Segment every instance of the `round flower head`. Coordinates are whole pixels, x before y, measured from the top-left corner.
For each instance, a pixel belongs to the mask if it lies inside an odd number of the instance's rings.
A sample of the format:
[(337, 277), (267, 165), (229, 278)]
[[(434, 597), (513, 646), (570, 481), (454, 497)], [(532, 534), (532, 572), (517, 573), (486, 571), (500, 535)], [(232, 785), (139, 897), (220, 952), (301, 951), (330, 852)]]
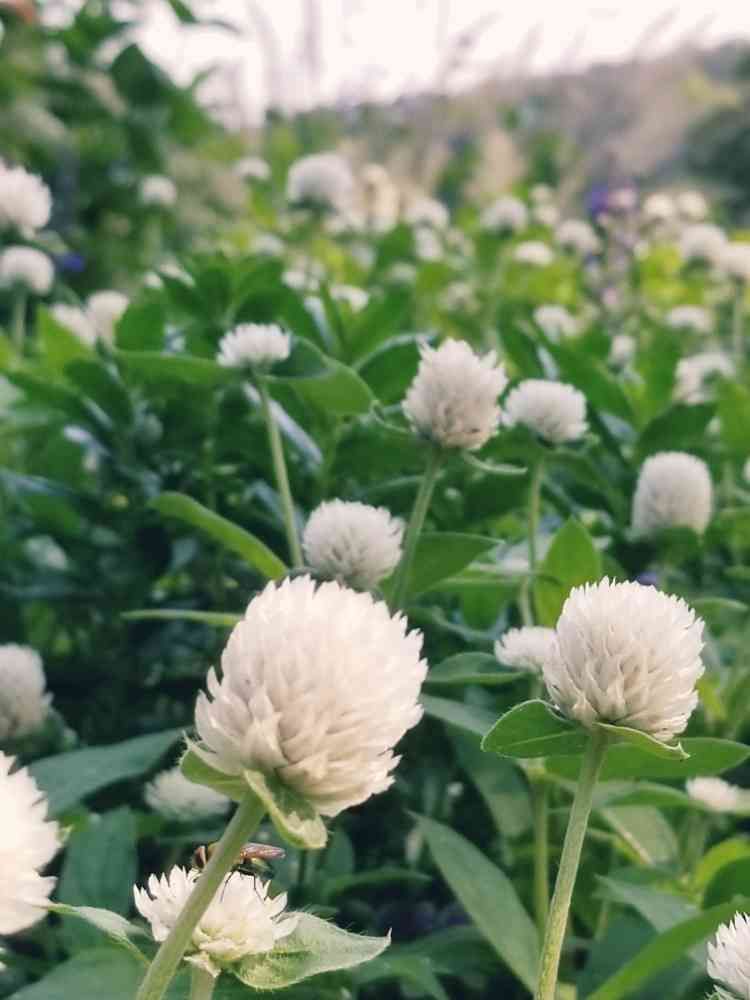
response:
[(676, 382), (674, 392), (675, 399), (689, 403), (697, 403), (707, 400), (712, 395), (707, 389), (707, 383), (719, 376), (733, 377), (735, 371), (732, 359), (720, 351), (707, 351), (681, 359), (676, 368)]
[(41, 659), (37, 652), (29, 647), (12, 644), (0, 645), (0, 741), (20, 738), (36, 731), (43, 723), (48, 713), (51, 697), (45, 693), (45, 677)]
[(255, 324), (250, 323), (237, 326), (230, 332), (223, 336), (219, 344), (218, 363), (226, 367), (266, 367), (289, 357), (291, 346), (291, 337), (275, 324)]
[(561, 337), (574, 336), (578, 331), (578, 323), (576, 319), (564, 306), (553, 304), (539, 306), (534, 312), (534, 320), (546, 335), (555, 341)]
[(496, 431), (500, 420), (500, 411), (497, 400), (507, 383), (504, 367), (496, 364), (496, 355), (493, 350), (480, 359), (465, 341), (447, 340), (436, 350), (424, 344), (421, 348), (421, 359), (417, 373), (409, 388), (403, 404), (403, 410), (415, 431), (446, 447), (474, 450), (484, 445)]
[(609, 356), (608, 361), (616, 367), (623, 367), (629, 363), (635, 355), (637, 348), (636, 340), (631, 336), (627, 334), (616, 334), (611, 341)]
[(398, 760), (391, 749), (422, 716), (417, 700), (427, 667), (420, 655), (422, 636), (418, 631), (408, 632), (405, 617), (391, 614), (385, 604), (333, 582), (317, 585), (306, 575), (268, 587), (249, 604), (243, 620), (234, 628), (221, 659), (222, 680), (211, 670), (208, 676), (209, 696), (200, 693), (196, 708), (196, 727), (202, 742), (192, 749), (209, 765), (232, 776), (248, 769), (271, 773), (305, 798), (323, 815), (332, 816), (390, 787)]
[(746, 282), (750, 281), (750, 243), (744, 242), (733, 242), (725, 245), (719, 259), (719, 266), (730, 276), (740, 281)]
[[(296, 915), (284, 915), (287, 894), (268, 897), (269, 884), (254, 877), (235, 872), (227, 874), (193, 932), (185, 960), (216, 977), (225, 968), (248, 956), (271, 952), (277, 942), (293, 932), (298, 922)], [(164, 941), (175, 924), (201, 873), (176, 866), (167, 875), (148, 877), (147, 889), (133, 888), (137, 911), (149, 922), (155, 942)]]
[(505, 403), (505, 421), (510, 427), (519, 424), (528, 428), (548, 442), (555, 444), (579, 439), (587, 431), (586, 414), (586, 399), (582, 393), (569, 384), (537, 379), (522, 381), (508, 396)]
[(735, 812), (740, 807), (744, 794), (744, 790), (727, 782), (719, 777), (698, 777), (686, 781), (686, 790), (689, 796), (696, 801), (701, 803), (710, 810), (719, 813)]
[(645, 200), (642, 207), (644, 217), (649, 221), (657, 223), (662, 222), (667, 222), (674, 218), (677, 213), (677, 206), (674, 200), (669, 195), (662, 192), (656, 192), (649, 195)]
[(424, 226), (442, 230), (448, 226), (450, 219), (449, 213), (446, 207), (436, 199), (426, 196), (419, 196), (411, 201), (405, 213), (405, 221), (414, 226)]
[(87, 313), (98, 338), (110, 344), (114, 342), (116, 324), (129, 306), (129, 299), (122, 293), (112, 290), (105, 290), (93, 294), (86, 300)]
[(91, 346), (96, 342), (96, 331), (91, 321), (84, 310), (76, 306), (61, 303), (51, 306), (50, 313), (56, 322), (72, 333), (84, 344)]
[(0, 228), (5, 225), (10, 225), (27, 234), (32, 233), (42, 228), (48, 222), (51, 211), (51, 197), (49, 189), (38, 177), (28, 172), (22, 167), (10, 167), (0, 162)]
[(697, 333), (710, 333), (713, 326), (713, 321), (710, 311), (699, 306), (683, 305), (674, 307), (667, 313), (666, 318), (667, 325), (675, 329), (684, 329), (693, 331)]
[(330, 293), (334, 300), (345, 303), (353, 312), (358, 312), (367, 306), (369, 299), (369, 294), (364, 290), (355, 286), (343, 284), (335, 284), (330, 287)]
[(677, 209), (680, 215), (685, 219), (695, 222), (702, 220), (708, 215), (709, 210), (709, 206), (706, 200), (702, 194), (695, 190), (687, 190), (679, 193), (676, 198)]
[(144, 204), (159, 207), (172, 207), (176, 203), (178, 194), (176, 186), (170, 178), (162, 175), (151, 175), (143, 178), (140, 187), (140, 194), (141, 200)]
[(234, 169), (237, 176), (245, 180), (252, 180), (264, 182), (269, 180), (271, 176), (271, 170), (269, 164), (262, 158), (255, 156), (248, 156), (237, 162)]
[(282, 257), (285, 250), (285, 244), (280, 238), (271, 233), (260, 233), (253, 239), (253, 252), (259, 254), (278, 257)]
[(494, 650), (497, 660), (506, 666), (535, 673), (541, 674), (549, 660), (559, 658), (558, 640), (554, 629), (535, 626), (527, 626), (509, 630), (495, 643)]
[(355, 502), (335, 500), (320, 504), (310, 516), (305, 529), (302, 542), (307, 563), (317, 574), (338, 579), (356, 589), (369, 590), (391, 573), (400, 560), (403, 526), (400, 520), (394, 519), (386, 509)]
[(574, 588), (565, 603), (556, 627), (561, 658), (545, 663), (544, 678), (548, 691), (563, 714), (588, 726), (599, 721), (638, 729), (666, 742), (683, 731), (698, 700), (695, 684), (704, 671), (701, 659), (703, 623), (682, 600), (638, 583), (611, 583), (606, 577), (600, 583)]
[(351, 170), (346, 160), (338, 154), (329, 152), (309, 155), (297, 160), (290, 168), (287, 179), (287, 197), (290, 202), (309, 202), (336, 209), (342, 209), (348, 204), (353, 194), (354, 180)]
[(12, 934), (26, 929), (43, 917), (56, 879), (39, 875), (39, 871), (49, 863), (59, 848), (58, 824), (47, 820), (47, 801), (26, 769), (11, 771), (15, 759), (0, 752), (0, 866), (0, 935)]
[(225, 796), (203, 785), (196, 784), (185, 777), (178, 766), (159, 773), (145, 788), (144, 799), (150, 808), (167, 819), (179, 822), (191, 822), (208, 819), (227, 812), (231, 801)]
[(750, 918), (744, 914), (737, 914), (730, 923), (722, 925), (718, 928), (714, 942), (708, 944), (707, 973), (715, 983), (720, 1000), (750, 1000)]
[(0, 284), (8, 286), (19, 284), (24, 286), (37, 295), (45, 295), (50, 291), (54, 278), (54, 268), (51, 260), (46, 254), (34, 248), (22, 246), (10, 246), (0, 254)]
[(701, 260), (711, 262), (717, 262), (720, 258), (727, 243), (727, 236), (721, 228), (711, 223), (700, 223), (684, 228), (680, 240), (680, 249), (681, 255), (686, 261), (695, 260)]
[(587, 256), (597, 253), (600, 248), (600, 240), (591, 225), (587, 221), (576, 219), (569, 219), (562, 222), (558, 227), (555, 233), (555, 237), (559, 245), (582, 256)]
[(514, 251), (513, 257), (518, 262), (537, 267), (545, 267), (552, 263), (554, 259), (554, 254), (551, 248), (545, 243), (538, 241), (527, 241), (517, 245)]
[(528, 224), (528, 211), (526, 205), (520, 200), (511, 196), (505, 196), (498, 199), (486, 207), (481, 213), (479, 223), (482, 229), (493, 232), (517, 232), (526, 228)]
[(425, 226), (419, 226), (414, 229), (414, 239), (415, 253), (419, 260), (428, 261), (432, 261), (441, 259), (445, 253), (439, 236), (432, 228)]
[(688, 527), (700, 534), (705, 530), (711, 517), (713, 488), (710, 474), (705, 462), (692, 455), (681, 452), (662, 452), (649, 457), (642, 465), (633, 499), (632, 512), (632, 527), (637, 536), (648, 536), (665, 529), (677, 527)]

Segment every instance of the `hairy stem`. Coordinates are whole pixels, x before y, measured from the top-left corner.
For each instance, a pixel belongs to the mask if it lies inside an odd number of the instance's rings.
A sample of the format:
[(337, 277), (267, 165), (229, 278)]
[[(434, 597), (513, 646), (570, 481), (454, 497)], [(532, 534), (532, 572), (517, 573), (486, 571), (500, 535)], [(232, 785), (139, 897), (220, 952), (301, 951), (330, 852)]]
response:
[(549, 790), (545, 780), (532, 775), (530, 788), (532, 804), (534, 828), (534, 909), (537, 926), (541, 937), (545, 931), (549, 908)]
[(13, 343), (20, 354), (23, 350), (25, 337), (26, 319), (27, 293), (24, 288), (19, 287), (14, 293), (12, 301), (11, 330)]
[(191, 974), (191, 987), (189, 1000), (212, 1000), (214, 991), (215, 981), (214, 977), (206, 971), (197, 967), (193, 967)]
[(270, 397), (264, 379), (258, 376), (257, 385), (263, 416), (266, 426), (277, 488), (280, 497), (289, 553), (293, 567), (298, 568), (305, 565), (300, 544), (293, 502), (281, 438), (277, 423), (273, 414)]
[(401, 608), (405, 600), (413, 561), (417, 545), (432, 496), (443, 457), (442, 450), (434, 444), (430, 449), (424, 474), (417, 493), (404, 540), (403, 553), (396, 571), (391, 605), (394, 610)]

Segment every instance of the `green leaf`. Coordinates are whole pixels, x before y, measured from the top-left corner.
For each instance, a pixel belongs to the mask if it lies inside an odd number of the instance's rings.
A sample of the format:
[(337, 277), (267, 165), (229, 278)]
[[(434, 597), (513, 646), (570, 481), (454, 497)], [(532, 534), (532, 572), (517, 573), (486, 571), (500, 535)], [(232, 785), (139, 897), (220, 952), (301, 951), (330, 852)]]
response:
[(238, 554), (251, 566), (268, 579), (278, 579), (284, 576), (287, 571), (286, 565), (258, 538), (240, 526), (217, 514), (187, 495), (169, 491), (159, 495), (151, 503), (159, 512), (167, 516), (175, 517), (205, 533), (218, 542), (225, 548)]
[[(671, 759), (654, 756), (633, 745), (616, 744), (608, 748), (599, 780), (612, 780), (637, 778), (683, 780), (702, 775), (716, 775), (737, 766), (750, 756), (750, 748), (741, 743), (705, 737), (685, 738), (681, 745), (689, 759)], [(550, 773), (569, 779), (577, 779), (581, 760), (567, 756), (559, 756), (547, 760), (546, 767)]]
[(58, 902), (52, 902), (47, 906), (50, 911), (64, 917), (68, 917), (83, 921), (125, 948), (141, 962), (147, 964), (148, 960), (133, 942), (132, 938), (142, 937), (148, 938), (146, 931), (137, 925), (133, 924), (119, 914), (109, 910), (88, 906), (76, 906)]
[(750, 897), (750, 858), (745, 857), (731, 862), (722, 867), (711, 880), (706, 887), (703, 899), (704, 908), (731, 901), (739, 895)]
[(641, 433), (637, 445), (637, 452), (641, 460), (657, 452), (667, 450), (683, 450), (704, 441), (706, 429), (714, 415), (716, 409), (712, 403), (694, 405), (676, 404), (649, 422)]
[(442, 580), (459, 572), (471, 563), (480, 555), (498, 546), (497, 539), (482, 536), (449, 532), (436, 533), (424, 532), (419, 538), (409, 580), (408, 595), (413, 597), (435, 585)]
[(452, 732), (450, 736), (460, 765), (476, 786), (486, 805), (499, 832), (505, 837), (518, 838), (532, 828), (532, 818), (528, 784), (522, 777), (519, 767), (509, 760), (484, 753), (475, 739), (462, 732)]
[(133, 410), (129, 395), (122, 384), (107, 368), (104, 364), (95, 359), (80, 359), (69, 362), (65, 367), (65, 374), (75, 385), (110, 417), (116, 425), (128, 425), (133, 419)]
[(554, 754), (582, 754), (589, 738), (587, 731), (581, 726), (558, 715), (549, 704), (540, 700), (531, 700), (516, 706), (503, 715), (482, 739), (482, 750), (503, 756), (519, 758), (531, 758), (548, 756)]
[(365, 888), (396, 884), (411, 885), (421, 888), (432, 881), (431, 877), (425, 873), (392, 865), (384, 865), (376, 869), (332, 877), (327, 877), (322, 887), (322, 900), (326, 902), (345, 892)]
[(479, 684), (490, 687), (501, 686), (510, 683), (524, 675), (523, 671), (513, 671), (503, 668), (493, 655), (484, 653), (465, 653), (452, 656), (431, 668), (424, 683), (435, 686), (449, 686), (467, 684)]
[(482, 737), (492, 725), (495, 720), (495, 713), (485, 708), (431, 695), (422, 695), (421, 702), (426, 715), (441, 720), (456, 728), (472, 734), (478, 737)]
[(695, 888), (699, 891), (703, 891), (724, 867), (742, 860), (750, 860), (750, 838), (743, 836), (735, 836), (720, 842), (712, 847), (697, 864), (692, 881)]
[(718, 389), (718, 410), (721, 426), (721, 434), (725, 444), (731, 451), (744, 459), (747, 455), (750, 436), (750, 392), (745, 386), (736, 381), (724, 380)]
[[(659, 932), (665, 931), (676, 925), (697, 915), (698, 907), (681, 896), (629, 880), (599, 876), (597, 880), (599, 887), (597, 895), (621, 905), (632, 907)], [(700, 962), (700, 955), (696, 953), (696, 957)]]
[(244, 983), (254, 989), (275, 990), (282, 989), (324, 972), (353, 968), (380, 955), (390, 943), (390, 936), (382, 938), (353, 934), (308, 913), (298, 913), (298, 925), (291, 934), (277, 942), (272, 952), (248, 956), (230, 970)]
[(92, 348), (85, 344), (72, 332), (65, 326), (55, 319), (53, 315), (43, 306), (38, 306), (36, 314), (36, 328), (40, 354), (46, 366), (56, 372), (61, 373), (67, 364), (74, 359), (92, 358), (93, 354)]
[(601, 557), (585, 527), (572, 517), (558, 531), (554, 537), (534, 583), (534, 598), (539, 624), (543, 626), (554, 627), (567, 597), (573, 587), (599, 580), (602, 574)]
[(166, 320), (164, 307), (161, 303), (151, 302), (139, 304), (131, 304), (116, 323), (115, 341), (116, 347), (122, 351), (161, 351), (164, 345)]
[(685, 760), (688, 756), (680, 744), (670, 745), (656, 739), (647, 733), (628, 727), (598, 722), (597, 727), (608, 733), (613, 741), (628, 743), (648, 754), (664, 758), (668, 760)]
[(463, 452), (462, 457), (464, 461), (470, 468), (495, 476), (509, 478), (525, 476), (528, 470), (526, 467), (502, 463), (498, 463), (481, 460), (468, 452)]
[(39, 787), (47, 794), (50, 815), (59, 815), (85, 799), (93, 793), (118, 782), (139, 776), (153, 768), (181, 735), (181, 730), (173, 729), (163, 732), (139, 737), (107, 746), (87, 748), (68, 752), (39, 760), (30, 765), (30, 770)]
[[(108, 946), (86, 950), (53, 968), (51, 972), (39, 981), (23, 988), (13, 994), (13, 1000), (101, 1000), (106, 996), (106, 1000), (132, 1000), (144, 975), (143, 965), (126, 951)], [(176, 991), (170, 990), (166, 996), (166, 1000), (185, 1000)]]
[(229, 775), (214, 768), (205, 762), (196, 750), (193, 743), (188, 739), (188, 751), (181, 757), (180, 768), (184, 776), (192, 782), (210, 787), (236, 802), (242, 801), (248, 795), (248, 785), (240, 775)]
[(649, 806), (633, 805), (623, 805), (597, 810), (602, 818), (621, 838), (635, 854), (641, 864), (652, 866), (674, 862), (678, 853), (678, 844), (671, 826), (658, 809)]
[(429, 957), (414, 954), (396, 953), (390, 950), (370, 963), (356, 976), (357, 985), (364, 986), (384, 980), (398, 979), (408, 991), (408, 996), (419, 997), (425, 996), (440, 1000), (451, 1000), (435, 974), (433, 961)]
[(177, 387), (186, 386), (213, 389), (219, 386), (231, 384), (237, 380), (237, 374), (235, 370), (220, 365), (216, 362), (208, 359), (196, 357), (141, 350), (117, 350), (114, 355), (128, 373), (142, 381), (160, 383), (176, 383)]
[(590, 406), (610, 413), (629, 423), (633, 423), (633, 415), (630, 402), (621, 385), (602, 363), (583, 353), (561, 344), (555, 344), (546, 337), (540, 335), (559, 367), (561, 380), (570, 383), (584, 393)]
[(289, 386), (306, 402), (324, 411), (338, 416), (366, 414), (376, 400), (366, 382), (352, 369), (340, 362), (325, 355), (310, 342), (297, 339), (287, 362), (266, 379), (272, 385), (276, 383)]
[(505, 963), (529, 990), (534, 990), (537, 973), (539, 946), (537, 930), (523, 906), (511, 881), (472, 844), (449, 827), (425, 817), (418, 817), (418, 828), (423, 834), (435, 862), (457, 899)]
[(140, 609), (121, 613), (123, 619), (136, 621), (141, 620), (161, 620), (165, 621), (178, 620), (186, 620), (221, 628), (226, 627), (233, 628), (243, 617), (242, 613), (209, 612), (186, 609)]

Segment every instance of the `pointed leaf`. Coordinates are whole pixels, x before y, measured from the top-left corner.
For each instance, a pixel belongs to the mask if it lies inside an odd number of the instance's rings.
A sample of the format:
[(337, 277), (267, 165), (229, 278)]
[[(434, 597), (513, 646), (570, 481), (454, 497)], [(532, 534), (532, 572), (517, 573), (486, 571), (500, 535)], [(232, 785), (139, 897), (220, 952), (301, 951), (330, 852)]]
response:
[[(701, 775), (717, 775), (738, 765), (750, 756), (750, 747), (734, 741), (702, 737), (684, 739), (681, 745), (688, 758), (665, 758), (654, 756), (631, 744), (616, 744), (608, 748), (599, 780), (614, 780), (635, 778), (684, 780)], [(549, 758), (545, 766), (550, 773), (566, 778), (577, 779), (581, 760), (566, 756)]]
[(481, 738), (492, 725), (495, 720), (495, 713), (485, 708), (431, 695), (423, 695), (420, 699), (426, 715), (436, 718), (470, 734)]
[(425, 532), (420, 536), (411, 570), (408, 593), (412, 597), (430, 588), (442, 580), (459, 572), (475, 560), (479, 555), (496, 547), (498, 543), (497, 539), (476, 535), (447, 532), (437, 533)]
[(548, 703), (538, 700), (531, 700), (515, 706), (498, 720), (482, 740), (482, 750), (503, 756), (521, 758), (531, 758), (547, 756), (553, 754), (582, 754), (589, 738), (587, 732), (583, 727), (558, 715)]
[(688, 756), (680, 744), (670, 745), (656, 739), (647, 733), (628, 727), (598, 722), (597, 727), (608, 733), (613, 741), (628, 743), (648, 754), (670, 760), (685, 760)]
[(265, 806), (279, 834), (288, 842), (296, 847), (311, 850), (320, 849), (326, 845), (327, 832), (322, 819), (310, 802), (285, 785), (274, 776), (266, 775), (255, 771), (245, 770), (244, 776), (249, 788), (253, 791)]
[(601, 557), (585, 527), (572, 517), (557, 532), (539, 569), (539, 575), (534, 584), (534, 600), (540, 625), (554, 627), (567, 597), (573, 587), (598, 580), (602, 576)]
[(525, 674), (521, 671), (514, 671), (503, 668), (492, 654), (481, 653), (463, 653), (450, 657), (430, 669), (425, 684), (437, 686), (448, 686), (474, 683), (490, 687), (508, 684)]
[(48, 905), (49, 910), (64, 917), (72, 917), (84, 921), (127, 949), (140, 961), (147, 965), (148, 959), (131, 940), (138, 937), (148, 938), (146, 931), (119, 914), (106, 909), (87, 906), (75, 906), (63, 903), (53, 902)]

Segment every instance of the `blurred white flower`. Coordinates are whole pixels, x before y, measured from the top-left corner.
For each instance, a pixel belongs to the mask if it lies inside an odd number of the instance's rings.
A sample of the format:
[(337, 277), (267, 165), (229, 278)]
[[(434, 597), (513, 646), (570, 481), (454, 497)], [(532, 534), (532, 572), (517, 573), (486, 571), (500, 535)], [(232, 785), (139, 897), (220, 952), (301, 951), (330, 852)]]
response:
[(405, 221), (411, 225), (430, 227), (437, 229), (443, 229), (448, 226), (450, 219), (449, 213), (446, 207), (436, 199), (426, 196), (417, 196), (410, 201), (405, 212)]
[(369, 590), (391, 573), (400, 560), (403, 525), (401, 521), (392, 517), (387, 509), (356, 502), (335, 500), (321, 503), (311, 514), (304, 531), (302, 543), (307, 563), (316, 573), (339, 580), (356, 589)]
[(554, 304), (546, 304), (536, 308), (533, 315), (534, 321), (550, 339), (556, 340), (561, 337), (574, 336), (578, 331), (578, 321), (565, 306)]
[(528, 224), (528, 210), (525, 204), (519, 199), (512, 196), (503, 196), (484, 208), (480, 215), (479, 224), (481, 229), (494, 232), (517, 232), (526, 228)]
[(744, 480), (748, 483), (750, 483), (750, 458), (748, 458), (743, 465), (743, 469), (742, 473)]
[(700, 403), (710, 398), (710, 394), (707, 390), (707, 383), (718, 376), (725, 377), (732, 377), (735, 372), (733, 360), (721, 351), (707, 351), (681, 359), (676, 366), (674, 396), (675, 400), (690, 403)]
[(614, 583), (605, 578), (598, 583), (574, 588), (564, 605), (556, 628), (561, 658), (548, 661), (544, 669), (545, 684), (560, 711), (587, 726), (600, 721), (638, 729), (666, 742), (683, 731), (699, 699), (694, 686), (704, 670), (701, 659), (703, 623), (682, 600), (636, 582)]
[(750, 1000), (750, 919), (747, 915), (737, 913), (729, 924), (723, 924), (718, 928), (715, 940), (708, 945), (707, 971), (709, 976), (715, 982), (720, 1000)]
[(661, 452), (647, 458), (640, 471), (632, 505), (632, 527), (636, 536), (649, 536), (661, 530), (677, 527), (688, 527), (701, 534), (711, 518), (713, 489), (710, 473), (706, 464), (695, 456), (682, 452)]
[(263, 232), (256, 235), (253, 240), (252, 249), (254, 253), (278, 257), (283, 256), (285, 249), (285, 244), (279, 237), (272, 233)]
[(587, 429), (585, 396), (571, 385), (542, 379), (529, 379), (523, 381), (510, 392), (506, 400), (504, 421), (508, 426), (523, 425), (550, 443), (559, 443), (576, 440), (584, 435)]
[(419, 433), (445, 447), (474, 450), (482, 446), (496, 431), (501, 417), (497, 400), (508, 382), (503, 366), (497, 364), (497, 356), (493, 350), (480, 359), (465, 341), (447, 340), (436, 350), (423, 343), (420, 349), (421, 358), (417, 374), (410, 386), (403, 403), (403, 410), (413, 428)]
[(691, 221), (697, 222), (705, 218), (708, 214), (709, 210), (709, 206), (705, 198), (699, 191), (693, 190), (686, 190), (678, 193), (676, 197), (676, 201), (678, 212), (682, 217)]
[(44, 227), (49, 220), (52, 203), (50, 191), (40, 178), (21, 167), (10, 167), (0, 161), (0, 228), (5, 225), (12, 225), (25, 234), (30, 234)]
[(254, 180), (264, 182), (270, 179), (271, 175), (271, 170), (269, 164), (263, 158), (256, 156), (248, 156), (239, 160), (235, 165), (234, 170), (236, 175), (242, 179), (247, 180)]
[(41, 726), (48, 714), (51, 696), (45, 693), (46, 681), (41, 658), (33, 648), (15, 644), (0, 645), (0, 742), (22, 737), (34, 732)]
[(530, 197), (532, 202), (536, 205), (550, 202), (554, 197), (554, 190), (549, 185), (542, 183), (538, 183), (533, 185), (530, 191)]
[(283, 282), (295, 291), (304, 291), (313, 289), (317, 284), (317, 279), (304, 270), (299, 268), (289, 268), (284, 271), (282, 277)]
[(560, 218), (560, 212), (557, 206), (552, 203), (542, 203), (534, 205), (532, 212), (532, 216), (534, 221), (541, 225), (551, 228), (555, 227), (558, 223)]
[[(268, 897), (269, 883), (234, 871), (225, 876), (214, 897), (193, 931), (185, 961), (204, 969), (215, 978), (225, 968), (248, 956), (271, 952), (277, 942), (293, 932), (299, 919), (295, 914), (284, 915), (287, 894)], [(151, 874), (145, 890), (134, 885), (134, 897), (137, 910), (149, 922), (154, 940), (160, 942), (165, 940), (185, 906), (201, 873), (176, 866), (159, 878)]]
[(699, 306), (691, 305), (682, 305), (671, 308), (666, 315), (667, 326), (677, 329), (687, 329), (699, 333), (710, 333), (713, 326), (713, 317), (709, 310)]
[(143, 178), (140, 185), (140, 197), (142, 202), (147, 205), (167, 208), (175, 205), (178, 194), (176, 185), (170, 178), (162, 175), (151, 175)]
[(72, 333), (83, 343), (92, 347), (97, 338), (96, 331), (91, 320), (84, 310), (79, 307), (61, 303), (51, 306), (49, 311), (56, 322)]
[(735, 279), (745, 282), (750, 281), (750, 242), (732, 242), (725, 245), (719, 257), (718, 264), (723, 271)]
[(743, 798), (748, 798), (745, 790), (733, 785), (718, 777), (698, 777), (686, 781), (686, 790), (689, 796), (712, 811), (719, 813), (733, 812), (739, 809), (742, 804)]
[(647, 220), (654, 222), (666, 222), (672, 219), (676, 216), (678, 210), (675, 202), (671, 196), (662, 192), (655, 192), (646, 197), (642, 206), (642, 213)]
[(407, 620), (400, 614), (392, 616), (385, 604), (332, 581), (318, 585), (308, 575), (270, 585), (250, 602), (243, 619), (234, 629), (221, 658), (222, 680), (210, 669), (207, 683), (209, 694), (199, 694), (194, 718), (201, 742), (191, 748), (210, 766), (226, 774), (241, 774), (246, 768), (273, 774), (310, 802), (322, 815), (333, 816), (388, 788), (394, 780), (391, 773), (399, 761), (392, 748), (421, 718), (422, 710), (417, 700), (428, 666), (420, 657), (422, 634), (417, 631), (407, 632)]
[(400, 284), (412, 285), (416, 281), (417, 275), (417, 270), (413, 264), (403, 261), (396, 261), (391, 266), (387, 275), (388, 280)]
[(495, 656), (501, 664), (513, 668), (541, 674), (549, 660), (559, 658), (558, 640), (554, 629), (536, 626), (525, 626), (507, 631), (495, 644), (494, 649)]
[(32, 247), (20, 246), (11, 246), (0, 253), (0, 284), (8, 286), (19, 284), (24, 286), (37, 295), (45, 295), (50, 291), (54, 278), (54, 267), (50, 258), (44, 253)]
[(425, 261), (433, 261), (441, 259), (444, 255), (443, 246), (439, 237), (435, 231), (431, 228), (426, 226), (419, 226), (414, 229), (414, 234), (415, 252), (418, 259)]
[(443, 288), (439, 295), (439, 303), (441, 308), (448, 310), (470, 310), (476, 308), (477, 303), (474, 290), (468, 282), (464, 281), (454, 281)]
[(300, 158), (290, 167), (287, 179), (287, 198), (292, 203), (308, 202), (340, 210), (348, 204), (353, 194), (354, 186), (354, 179), (349, 165), (343, 157), (333, 152), (314, 154)]
[(398, 189), (385, 168), (378, 163), (370, 163), (363, 166), (360, 176), (363, 190), (362, 197), (364, 214), (367, 222), (378, 232), (384, 232), (393, 227), (398, 220), (401, 197)]
[(539, 241), (526, 241), (517, 245), (513, 253), (513, 258), (518, 262), (537, 267), (544, 267), (549, 265), (554, 259), (554, 253), (548, 245)]
[(369, 295), (367, 291), (355, 286), (343, 284), (334, 284), (330, 286), (330, 294), (335, 301), (344, 303), (354, 312), (358, 312), (367, 306), (369, 299)]
[(635, 355), (637, 347), (635, 339), (631, 336), (627, 334), (616, 334), (612, 340), (608, 359), (610, 363), (617, 367), (623, 367), (629, 363)]
[(116, 290), (103, 290), (93, 294), (86, 300), (86, 312), (98, 338), (111, 345), (114, 341), (116, 324), (129, 306), (129, 298)]
[(60, 848), (58, 824), (47, 820), (47, 800), (25, 768), (13, 771), (14, 758), (0, 752), (0, 878), (0, 935), (13, 934), (28, 928), (43, 917), (56, 879), (39, 875), (39, 871), (48, 864)]
[(574, 219), (569, 219), (562, 222), (556, 229), (555, 238), (559, 245), (582, 256), (587, 256), (597, 253), (601, 246), (599, 238), (591, 225), (584, 220)]
[(144, 789), (144, 798), (149, 807), (167, 819), (182, 822), (200, 821), (226, 813), (230, 806), (230, 799), (208, 787), (194, 783), (184, 776), (179, 766), (160, 772)]
[(288, 358), (291, 350), (291, 336), (275, 324), (255, 324), (249, 323), (239, 325), (222, 337), (219, 344), (218, 363), (226, 367), (267, 366)]
[(699, 223), (687, 227), (683, 230), (680, 239), (680, 254), (686, 260), (701, 260), (715, 263), (720, 259), (727, 242), (727, 237), (723, 230), (715, 224), (709, 223)]

